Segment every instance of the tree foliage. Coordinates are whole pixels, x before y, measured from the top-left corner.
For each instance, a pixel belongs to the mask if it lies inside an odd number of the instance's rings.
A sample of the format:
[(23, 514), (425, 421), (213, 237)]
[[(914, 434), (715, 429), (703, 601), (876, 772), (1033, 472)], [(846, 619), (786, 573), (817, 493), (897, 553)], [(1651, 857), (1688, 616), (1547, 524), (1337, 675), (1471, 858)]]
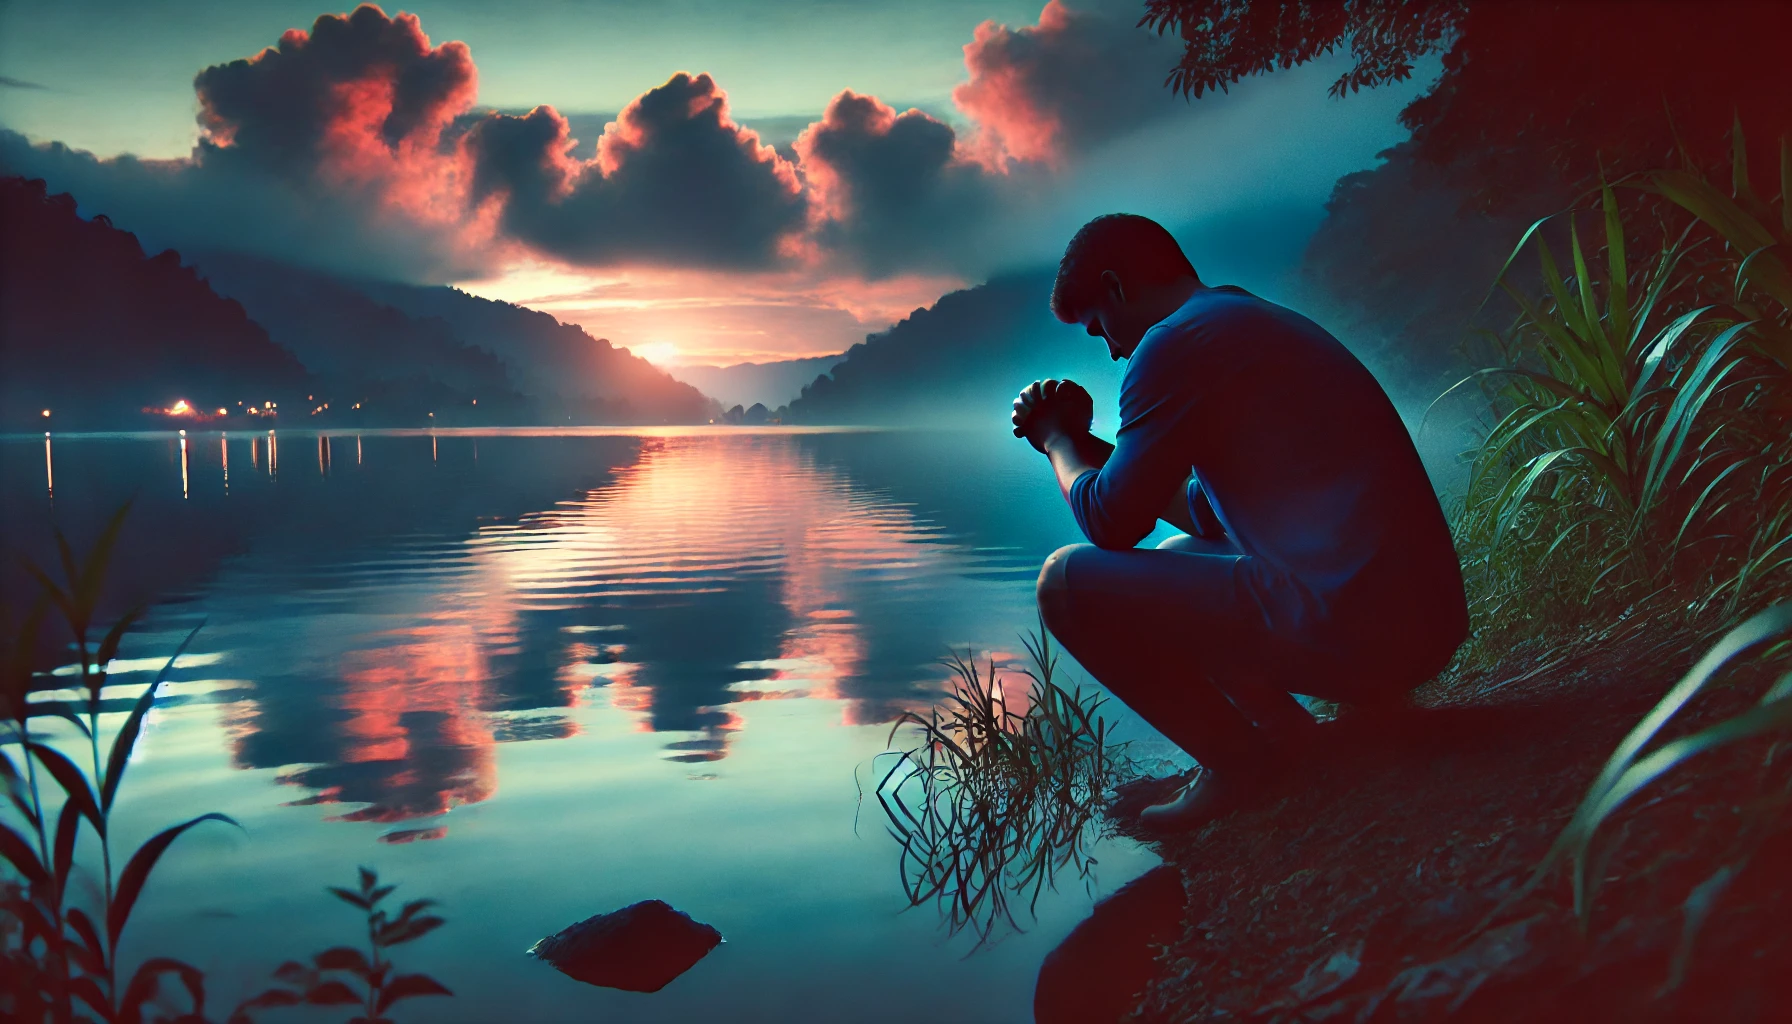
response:
[(1162, 34), (1176, 32), (1185, 42), (1185, 55), (1169, 76), (1169, 84), (1182, 94), (1198, 97), (1211, 90), (1226, 91), (1244, 77), (1302, 64), (1345, 47), (1356, 63), (1330, 87), (1334, 97), (1411, 77), (1416, 59), (1442, 48), (1454, 34), (1466, 9), (1465, 0), (1295, 0), (1283, 4), (1242, 0), (1148, 0), (1141, 24)]
[(1483, 208), (1497, 208), (1531, 197), (1573, 198), (1603, 173), (1608, 177), (1689, 161), (1708, 171), (1724, 167), (1728, 156), (1727, 130), (1737, 116), (1754, 137), (1771, 139), (1792, 130), (1792, 90), (1785, 86), (1786, 41), (1792, 37), (1792, 4), (1759, 0), (1718, 0), (1694, 6), (1663, 0), (1633, 0), (1624, 4), (1579, 0), (1147, 0), (1141, 25), (1184, 39), (1185, 55), (1167, 79), (1170, 87), (1194, 96), (1269, 70), (1296, 66), (1346, 48), (1354, 63), (1331, 87), (1333, 96), (1411, 78), (1421, 57), (1441, 52), (1439, 77), (1401, 113), (1421, 160), (1452, 169)]

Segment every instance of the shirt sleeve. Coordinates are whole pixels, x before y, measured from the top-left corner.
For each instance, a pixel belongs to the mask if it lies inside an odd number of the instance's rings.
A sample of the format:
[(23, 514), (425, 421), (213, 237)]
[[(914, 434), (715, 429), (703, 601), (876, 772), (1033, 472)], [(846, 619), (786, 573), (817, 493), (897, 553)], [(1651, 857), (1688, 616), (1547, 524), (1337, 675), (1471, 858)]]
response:
[(1099, 547), (1116, 550), (1134, 547), (1155, 528), (1157, 519), (1188, 474), (1191, 463), (1186, 431), (1200, 403), (1195, 378), (1141, 346), (1123, 386), (1120, 404), (1121, 424), (1115, 440), (1115, 449), (1103, 469), (1086, 472), (1073, 483), (1068, 498), (1075, 519), (1088, 540)]

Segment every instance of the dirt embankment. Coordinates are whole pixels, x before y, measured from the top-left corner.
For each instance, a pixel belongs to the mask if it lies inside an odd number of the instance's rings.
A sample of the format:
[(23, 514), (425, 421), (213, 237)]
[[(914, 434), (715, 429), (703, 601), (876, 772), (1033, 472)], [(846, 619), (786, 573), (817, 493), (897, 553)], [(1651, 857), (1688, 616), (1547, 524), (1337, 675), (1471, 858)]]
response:
[[(1544, 658), (1521, 661), (1420, 694), (1422, 708), (1379, 719), (1347, 714), (1326, 726), (1326, 747), (1300, 781), (1260, 806), (1157, 844), (1168, 865), (1089, 921), (1085, 945), (1123, 966), (1127, 941), (1146, 985), (1124, 1004), (1142, 1021), (1655, 1020), (1792, 1020), (1792, 813), (1786, 813), (1792, 751), (1757, 740), (1704, 756), (1645, 790), (1600, 831), (1595, 872), (1602, 880), (1584, 934), (1574, 914), (1565, 870), (1526, 894), (1522, 890), (1615, 746), (1708, 644), (1688, 633), (1656, 641), (1639, 629)], [(1737, 670), (1695, 702), (1672, 733), (1734, 713), (1758, 698), (1769, 682), (1766, 665)], [(1064, 978), (1084, 974), (1062, 961), (1041, 975), (1042, 999), (1055, 968)], [(1681, 948), (1691, 949), (1675, 982), (1675, 966)]]

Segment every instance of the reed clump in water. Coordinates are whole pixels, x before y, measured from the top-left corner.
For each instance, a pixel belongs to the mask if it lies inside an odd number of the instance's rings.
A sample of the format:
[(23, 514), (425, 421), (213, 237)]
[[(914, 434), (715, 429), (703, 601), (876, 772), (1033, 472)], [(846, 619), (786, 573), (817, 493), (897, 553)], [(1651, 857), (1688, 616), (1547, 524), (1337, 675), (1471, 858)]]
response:
[(1111, 743), (1101, 694), (1061, 685), (1048, 635), (1042, 630), (1023, 639), (1034, 668), (1019, 671), (1031, 681), (1023, 702), (1008, 697), (992, 656), (981, 669), (970, 652), (944, 661), (954, 674), (954, 689), (929, 713), (905, 712), (892, 727), (890, 743), (906, 732), (914, 745), (879, 756), (895, 759), (875, 788), (892, 836), (900, 843), (899, 871), (903, 892), (913, 907), (937, 901), (951, 935), (970, 927), (980, 949), (1007, 929), (1022, 930), (1015, 914), (1020, 900), (1032, 916), (1041, 895), (1065, 874), (1086, 881), (1096, 864), (1091, 845), (1102, 833), (1101, 808), (1105, 792), (1138, 774), (1121, 744)]

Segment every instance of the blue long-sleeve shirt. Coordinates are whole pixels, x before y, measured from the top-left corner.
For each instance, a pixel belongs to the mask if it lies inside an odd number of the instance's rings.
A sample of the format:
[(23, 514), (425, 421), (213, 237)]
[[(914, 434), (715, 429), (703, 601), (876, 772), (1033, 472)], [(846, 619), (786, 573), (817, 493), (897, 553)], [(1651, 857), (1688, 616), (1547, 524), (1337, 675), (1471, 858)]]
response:
[(1235, 579), (1241, 598), (1259, 604), (1266, 626), (1315, 647), (1356, 650), (1365, 644), (1392, 642), (1453, 651), (1466, 634), (1467, 618), (1461, 575), (1447, 524), (1408, 432), (1380, 385), (1361, 363), (1324, 329), (1292, 311), (1230, 286), (1202, 289), (1143, 337), (1123, 376), (1115, 450), (1103, 468), (1081, 475), (1068, 494), (1076, 520), (1089, 541), (1103, 548), (1130, 549), (1154, 529), (1157, 517), (1192, 471), (1187, 500), (1197, 525), (1217, 523), (1241, 553)]

